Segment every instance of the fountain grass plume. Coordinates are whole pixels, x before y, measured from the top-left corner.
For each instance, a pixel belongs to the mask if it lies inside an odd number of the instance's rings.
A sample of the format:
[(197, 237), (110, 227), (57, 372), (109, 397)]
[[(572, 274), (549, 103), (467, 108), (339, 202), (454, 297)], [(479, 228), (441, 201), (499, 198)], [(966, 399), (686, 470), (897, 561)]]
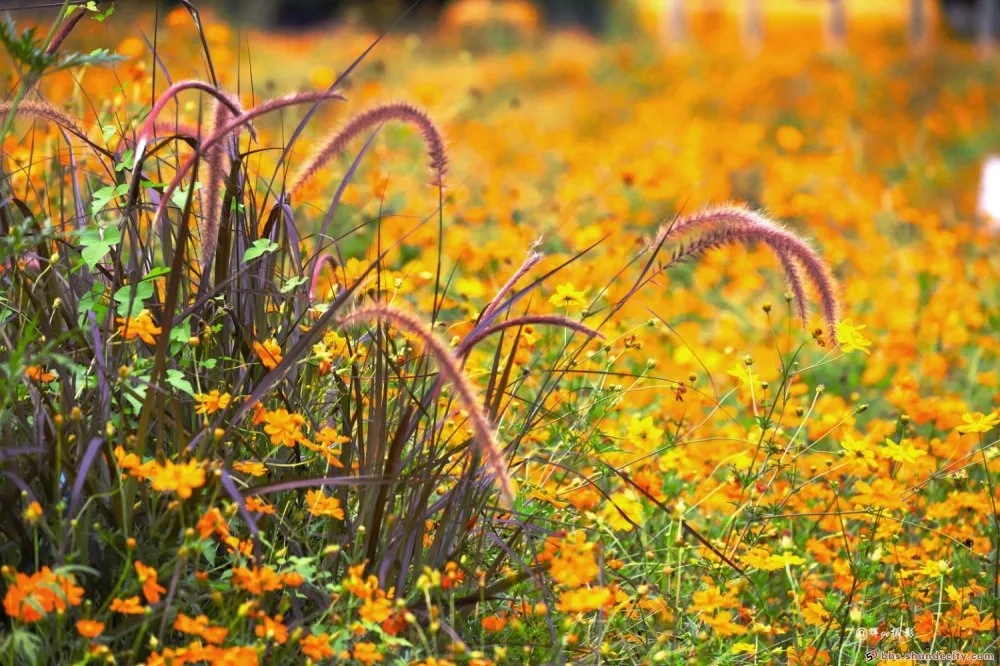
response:
[(512, 506), (515, 494), (512, 480), (493, 426), (489, 422), (483, 410), (475, 388), (461, 371), (459, 361), (451, 350), (419, 319), (411, 313), (385, 305), (374, 305), (359, 309), (341, 319), (343, 325), (371, 320), (386, 321), (419, 337), (438, 363), (441, 373), (453, 386), (459, 401), (468, 412), (474, 435), (474, 439), (489, 468), (499, 483), (502, 500), (507, 507)]
[(11, 100), (0, 100), (0, 115), (6, 115), (13, 107), (15, 118), (35, 118), (49, 121), (89, 143), (87, 135), (77, 120), (62, 110), (44, 101), (28, 100), (22, 100), (15, 106)]
[[(201, 268), (203, 273), (209, 270), (216, 253), (222, 209), (221, 209), (220, 190), (237, 158), (238, 145), (229, 146), (221, 143), (207, 153), (208, 176), (203, 193), (203, 213), (199, 227), (201, 243)], [(210, 133), (219, 128), (234, 117), (244, 112), (235, 96), (227, 95), (228, 105), (217, 99), (213, 106)], [(238, 114), (231, 111), (233, 107), (239, 109)]]
[(376, 106), (360, 113), (352, 118), (341, 128), (322, 143), (322, 147), (308, 160), (292, 182), (288, 193), (294, 194), (331, 159), (340, 153), (349, 142), (365, 130), (393, 120), (410, 123), (415, 126), (420, 133), (426, 145), (432, 177), (431, 186), (442, 186), (444, 175), (447, 169), (447, 157), (442, 133), (428, 115), (422, 110), (411, 104), (404, 102), (393, 102)]
[(545, 255), (539, 252), (534, 249), (540, 244), (540, 240), (533, 244), (529, 251), (528, 255), (522, 264), (514, 274), (508, 280), (491, 300), (481, 314), (480, 319), (484, 321), (490, 319), (494, 312), (499, 306), (503, 298), (511, 291), (518, 281), (540, 261)]
[[(181, 164), (163, 193), (152, 219), (152, 223), (159, 223), (163, 218), (172, 196), (182, 184), (184, 177), (193, 169), (197, 159), (210, 154), (211, 150), (220, 144), (226, 137), (239, 128), (250, 127), (254, 119), (276, 110), (296, 105), (314, 103), (336, 99), (341, 101), (345, 99), (339, 91), (323, 91), (295, 93), (270, 100), (237, 115), (219, 128), (214, 128), (212, 133), (199, 144), (198, 151)], [(136, 167), (138, 168), (149, 135), (140, 138), (136, 153)], [(216, 238), (207, 240), (213, 246), (218, 242)], [(203, 237), (202, 245), (207, 241)]]
[(673, 235), (693, 230), (706, 232), (705, 242), (691, 246), (688, 253), (734, 243), (748, 244), (758, 242), (765, 244), (777, 255), (790, 283), (798, 314), (805, 321), (809, 313), (802, 272), (806, 274), (819, 293), (821, 307), (831, 340), (836, 343), (836, 327), (840, 314), (840, 307), (837, 284), (828, 267), (816, 251), (797, 235), (760, 213), (739, 205), (725, 205), (707, 209), (661, 226), (653, 240), (652, 247), (658, 248)]
[[(238, 102), (231, 96), (210, 84), (199, 80), (187, 80), (174, 83), (162, 94), (156, 100), (139, 133), (139, 142), (147, 142), (152, 136), (157, 118), (167, 103), (182, 91), (192, 89), (199, 90), (209, 94), (215, 98), (218, 103), (226, 106), (232, 114), (238, 116), (244, 113)], [(253, 128), (248, 125), (248, 129), (256, 139)]]
[(467, 356), (474, 346), (487, 337), (503, 330), (514, 327), (540, 325), (554, 325), (581, 333), (588, 337), (604, 339), (604, 335), (592, 328), (562, 315), (526, 315), (487, 326), (470, 334), (460, 342), (455, 351), (460, 358)]

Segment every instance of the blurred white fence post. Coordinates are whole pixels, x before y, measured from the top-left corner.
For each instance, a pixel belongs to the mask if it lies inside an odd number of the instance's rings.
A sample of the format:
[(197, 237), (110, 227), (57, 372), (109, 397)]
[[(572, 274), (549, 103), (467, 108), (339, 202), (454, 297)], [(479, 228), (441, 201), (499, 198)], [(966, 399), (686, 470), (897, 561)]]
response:
[(997, 13), (997, 0), (978, 0), (977, 6), (976, 27), (976, 34), (978, 47), (982, 56), (987, 56), (992, 54), (994, 46), (994, 37), (993, 32), (996, 21)]
[(761, 0), (745, 0), (744, 37), (746, 48), (753, 53), (758, 52), (763, 45), (764, 37), (764, 26), (761, 5)]
[(845, 45), (847, 36), (847, 22), (846, 11), (844, 0), (829, 0), (830, 12), (828, 28), (828, 34), (834, 48), (840, 48)]
[(978, 193), (977, 214), (995, 231), (1000, 232), (1000, 156), (990, 155), (984, 161), (982, 167)]
[(671, 47), (686, 44), (688, 40), (688, 29), (684, 6), (684, 0), (666, 0), (666, 9), (664, 17), (664, 26), (663, 30), (666, 43)]
[(927, 20), (925, 4), (925, 0), (910, 0), (910, 6), (908, 30), (911, 48), (915, 51), (919, 51), (923, 50), (927, 47), (928, 39)]

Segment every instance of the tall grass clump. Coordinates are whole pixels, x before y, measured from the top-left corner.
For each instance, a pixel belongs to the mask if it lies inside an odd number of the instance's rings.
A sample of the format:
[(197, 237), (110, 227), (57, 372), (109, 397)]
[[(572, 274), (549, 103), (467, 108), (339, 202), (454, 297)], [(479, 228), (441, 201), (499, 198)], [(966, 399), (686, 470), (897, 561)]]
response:
[[(210, 79), (175, 81), (126, 121), (90, 120), (39, 93), (37, 82), (52, 69), (113, 64), (110, 54), (61, 55), (62, 40), (92, 10), (67, 3), (47, 40), (6, 22), (0, 36), (20, 83), (0, 104), (5, 136), (35, 124), (50, 124), (61, 141), (57, 158), (42, 153), (27, 177), (0, 162), (0, 560), (3, 564), (0, 663), (281, 663), (444, 659), (473, 663), (504, 659), (508, 646), (483, 635), (506, 624), (510, 608), (527, 605), (517, 636), (533, 661), (564, 662), (576, 649), (558, 637), (565, 616), (611, 609), (630, 585), (580, 531), (563, 529), (560, 501), (539, 488), (538, 475), (558, 475), (613, 507), (606, 520), (632, 520), (610, 485), (626, 479), (668, 516), (675, 510), (625, 472), (594, 464), (602, 414), (612, 411), (619, 391), (605, 367), (616, 312), (650, 291), (667, 268), (723, 244), (765, 245), (778, 256), (800, 313), (806, 319), (806, 278), (815, 286), (834, 341), (839, 308), (836, 285), (821, 257), (793, 233), (747, 208), (714, 208), (665, 225), (615, 280), (635, 279), (624, 297), (570, 316), (579, 294), (564, 288), (557, 314), (531, 311), (531, 300), (568, 265), (588, 260), (583, 252), (536, 276), (543, 255), (532, 248), (521, 267), (498, 277), (503, 286), (448, 339), (438, 331), (463, 311), (449, 295), (452, 268), (440, 251), (424, 282), (431, 304), (402, 290), (407, 280), (392, 258), (405, 239), (376, 237), (372, 262), (343, 255), (347, 230), (331, 227), (340, 197), (382, 125), (397, 120), (413, 126), (424, 143), (430, 185), (442, 203), (449, 161), (443, 133), (423, 109), (399, 101), (361, 111), (314, 145), (286, 187), (282, 175), (317, 106), (344, 103), (341, 81), (361, 62), (356, 60), (326, 91), (293, 93), (251, 106)], [(310, 234), (295, 196), (316, 177), (331, 180), (338, 192), (318, 233)], [(256, 124), (301, 106), (309, 109), (267, 172), (255, 156), (271, 149)], [(652, 632), (671, 614), (664, 595), (627, 621)], [(572, 392), (588, 402), (587, 414), (567, 412), (557, 399)], [(180, 98), (203, 100), (193, 117), (170, 117)], [(663, 258), (662, 249), (683, 233), (701, 234)], [(441, 205), (435, 212), (441, 244), (448, 224)], [(357, 157), (339, 174), (337, 157), (353, 149)], [(196, 8), (183, 2), (200, 31)]]

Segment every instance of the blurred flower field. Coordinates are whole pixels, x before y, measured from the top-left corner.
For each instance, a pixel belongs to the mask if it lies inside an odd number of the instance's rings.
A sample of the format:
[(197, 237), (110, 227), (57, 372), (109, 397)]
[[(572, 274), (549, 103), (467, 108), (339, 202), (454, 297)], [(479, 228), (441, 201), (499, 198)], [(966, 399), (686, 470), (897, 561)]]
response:
[(841, 49), (799, 25), (776, 27), (752, 54), (733, 25), (693, 23), (694, 44), (669, 50), (635, 26), (611, 38), (519, 28), (498, 38), (376, 34), (351, 26), (292, 36), (242, 30), (180, 8), (160, 17), (80, 10), (27, 35), (28, 20), (4, 26), (3, 161), (0, 170), (0, 663), (238, 664), (863, 663), (868, 652), (1000, 652), (1000, 463), (995, 462), (1000, 421), (1000, 270), (996, 232), (975, 214), (980, 163), (1000, 146), (1000, 68), (969, 45), (943, 40), (914, 53), (900, 32), (857, 24)]

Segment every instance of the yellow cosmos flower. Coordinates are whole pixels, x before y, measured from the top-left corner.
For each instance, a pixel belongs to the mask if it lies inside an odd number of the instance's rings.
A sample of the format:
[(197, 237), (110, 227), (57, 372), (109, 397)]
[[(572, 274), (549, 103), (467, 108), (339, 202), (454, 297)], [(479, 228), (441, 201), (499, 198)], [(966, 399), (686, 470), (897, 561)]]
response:
[(962, 418), (965, 424), (957, 427), (957, 431), (964, 434), (975, 433), (985, 433), (991, 430), (1000, 423), (1000, 415), (995, 411), (987, 415), (980, 412), (963, 414)]
[(841, 446), (847, 459), (856, 462), (861, 463), (872, 469), (877, 469), (878, 465), (873, 448), (866, 439), (856, 440), (848, 433), (841, 442)]
[(604, 506), (601, 515), (611, 528), (618, 531), (630, 531), (637, 525), (641, 527), (644, 521), (642, 504), (637, 494), (631, 488), (611, 495), (611, 501)]
[(868, 347), (873, 343), (860, 334), (861, 330), (867, 327), (864, 325), (854, 325), (851, 319), (844, 319), (836, 324), (835, 328), (838, 340), (841, 350), (845, 353), (849, 353), (853, 351), (860, 351), (866, 354), (870, 354)]
[(561, 593), (557, 605), (558, 610), (568, 613), (583, 613), (596, 611), (609, 602), (612, 598), (611, 593), (608, 589), (601, 587), (595, 588), (583, 588), (568, 590)]
[(153, 475), (152, 486), (155, 491), (173, 491), (182, 499), (188, 499), (193, 494), (193, 490), (202, 487), (206, 481), (205, 472), (198, 460), (192, 460), (178, 465), (169, 460), (164, 465), (158, 465)]
[(910, 463), (915, 462), (927, 453), (919, 449), (915, 448), (910, 440), (904, 439), (898, 444), (887, 438), (884, 446), (880, 447), (879, 451), (883, 456), (896, 462), (905, 463)]
[(554, 295), (549, 299), (549, 303), (554, 306), (568, 309), (576, 307), (582, 307), (586, 305), (585, 295), (586, 291), (577, 290), (572, 283), (565, 283), (558, 286)]
[(633, 416), (628, 426), (628, 430), (627, 439), (642, 450), (647, 452), (655, 448), (660, 445), (664, 430), (656, 427), (653, 423), (652, 417), (641, 418)]
[(228, 392), (220, 394), (219, 390), (213, 390), (206, 394), (196, 394), (195, 398), (198, 403), (196, 410), (198, 414), (208, 415), (227, 408), (231, 401), (232, 397)]

